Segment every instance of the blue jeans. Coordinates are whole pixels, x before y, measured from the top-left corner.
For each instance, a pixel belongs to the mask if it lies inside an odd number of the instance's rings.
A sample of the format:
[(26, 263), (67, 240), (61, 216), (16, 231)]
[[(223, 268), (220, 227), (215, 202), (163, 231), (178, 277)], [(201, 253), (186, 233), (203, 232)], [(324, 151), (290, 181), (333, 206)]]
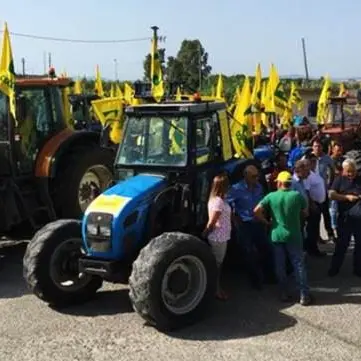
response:
[(288, 279), (286, 271), (286, 257), (288, 257), (293, 267), (295, 276), (299, 287), (301, 296), (309, 296), (309, 290), (307, 278), (307, 273), (305, 268), (304, 261), (302, 245), (298, 244), (288, 243), (273, 243), (274, 248), (275, 266), (277, 278), (282, 291), (287, 291), (288, 285)]
[(330, 209), (329, 209), (331, 220), (331, 227), (334, 229), (338, 228), (337, 227), (338, 208), (338, 206), (337, 201), (333, 200), (331, 200), (330, 203)]

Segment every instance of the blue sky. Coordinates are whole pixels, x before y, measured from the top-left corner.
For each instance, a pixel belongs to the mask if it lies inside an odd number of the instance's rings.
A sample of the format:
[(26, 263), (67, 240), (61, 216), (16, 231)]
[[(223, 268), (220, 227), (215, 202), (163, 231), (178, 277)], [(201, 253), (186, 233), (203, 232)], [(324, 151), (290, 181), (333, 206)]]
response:
[[(0, 0), (1, 6), (0, 22), (8, 21), (9, 31), (29, 34), (78, 39), (126, 39), (143, 38), (151, 35), (150, 26), (159, 25), (161, 35), (165, 35), (167, 55), (175, 55), (183, 39), (200, 39), (210, 56), (209, 61), (215, 73), (233, 74), (237, 73), (254, 74), (257, 62), (261, 62), (263, 73), (268, 73), (270, 61), (275, 63), (281, 75), (304, 73), (301, 43), (301, 36), (306, 38), (310, 75), (317, 77), (328, 73), (333, 77), (344, 77), (361, 76), (361, 48), (359, 44), (361, 1), (351, 0), (247, 0), (185, 0), (179, 1), (153, 0), (102, 0), (68, 0), (56, 1), (34, 0)], [(52, 53), (53, 62), (58, 72), (64, 69), (72, 76), (82, 75), (93, 76), (95, 65), (99, 64), (103, 78), (115, 78), (114, 59), (117, 59), (119, 80), (135, 79), (143, 75), (142, 62), (146, 53), (151, 49), (148, 41), (114, 44), (75, 44), (28, 39), (12, 36), (12, 44), (16, 69), (21, 70), (21, 58), (25, 57), (27, 71), (39, 73), (44, 69), (43, 55), (45, 51)]]

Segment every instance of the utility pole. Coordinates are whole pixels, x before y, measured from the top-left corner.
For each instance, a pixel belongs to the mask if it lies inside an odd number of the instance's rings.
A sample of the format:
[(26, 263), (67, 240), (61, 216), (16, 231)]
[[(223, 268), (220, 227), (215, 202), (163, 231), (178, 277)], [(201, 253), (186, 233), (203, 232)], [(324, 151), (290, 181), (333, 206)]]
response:
[(199, 52), (199, 92), (201, 92), (202, 84), (202, 56), (201, 47), (201, 43), (199, 40), (198, 54)]
[(116, 58), (114, 58), (114, 70), (115, 80), (117, 83), (118, 79), (118, 63)]
[(25, 71), (26, 73), (25, 68), (25, 58), (23, 57), (21, 58), (22, 66), (22, 73), (24, 77), (25, 75)]
[(44, 72), (44, 76), (47, 72), (46, 67), (46, 51), (44, 51), (43, 54), (43, 62)]
[(306, 51), (305, 40), (304, 38), (300, 39), (302, 40), (302, 44), (303, 52), (304, 63), (306, 79), (307, 83), (309, 80), (309, 74), (308, 67), (307, 56)]
[[(157, 51), (159, 51), (158, 46), (158, 42), (165, 42), (166, 40), (166, 36), (158, 36), (158, 32), (159, 28), (158, 26), (152, 26), (151, 28), (153, 31), (152, 42), (156, 42), (155, 43)], [(159, 61), (160, 63), (164, 60), (159, 58)], [(158, 53), (159, 55), (159, 52)], [(152, 82), (152, 79), (151, 80)]]
[(52, 55), (49, 51), (48, 56), (48, 64), (49, 70), (52, 66)]

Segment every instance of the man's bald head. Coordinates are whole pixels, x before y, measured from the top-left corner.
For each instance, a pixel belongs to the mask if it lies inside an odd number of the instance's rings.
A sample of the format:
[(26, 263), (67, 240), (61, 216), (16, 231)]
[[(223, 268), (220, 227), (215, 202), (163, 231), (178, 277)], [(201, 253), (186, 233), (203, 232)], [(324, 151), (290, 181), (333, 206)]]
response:
[(248, 185), (254, 185), (258, 182), (259, 172), (256, 166), (252, 165), (248, 165), (244, 170), (244, 178)]

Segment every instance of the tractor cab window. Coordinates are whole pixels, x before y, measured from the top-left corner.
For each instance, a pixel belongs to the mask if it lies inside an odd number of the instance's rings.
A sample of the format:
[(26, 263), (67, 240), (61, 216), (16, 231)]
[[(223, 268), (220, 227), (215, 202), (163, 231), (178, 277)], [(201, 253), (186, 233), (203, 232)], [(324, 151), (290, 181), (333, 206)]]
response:
[(196, 148), (197, 156), (196, 163), (201, 164), (209, 161), (211, 156), (211, 137), (212, 131), (211, 133), (212, 122), (210, 118), (201, 118), (196, 120)]
[(130, 117), (125, 128), (122, 145), (118, 157), (117, 163), (126, 165), (149, 164), (161, 166), (182, 166), (186, 165), (187, 157), (187, 139), (186, 134), (187, 118), (175, 116), (176, 117), (168, 116), (163, 117), (153, 116), (145, 116), (141, 117)]
[(6, 95), (0, 92), (0, 141), (7, 141), (8, 139), (8, 120), (7, 103), (7, 99)]

